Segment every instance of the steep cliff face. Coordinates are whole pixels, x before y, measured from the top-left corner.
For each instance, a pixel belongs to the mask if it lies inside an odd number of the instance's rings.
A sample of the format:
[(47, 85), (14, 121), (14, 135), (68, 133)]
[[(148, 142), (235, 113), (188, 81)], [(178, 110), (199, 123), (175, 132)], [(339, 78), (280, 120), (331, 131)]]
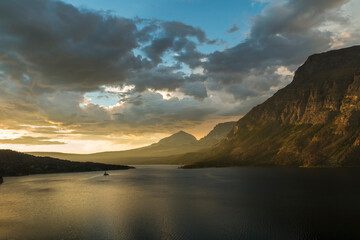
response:
[(360, 133), (359, 129), (360, 123), (360, 46), (353, 47), (310, 56), (307, 61), (296, 71), (293, 82), (262, 104), (254, 108), (238, 122), (226, 139), (215, 146), (198, 161), (194, 166), (252, 165), (283, 165), (306, 166), (360, 166)]

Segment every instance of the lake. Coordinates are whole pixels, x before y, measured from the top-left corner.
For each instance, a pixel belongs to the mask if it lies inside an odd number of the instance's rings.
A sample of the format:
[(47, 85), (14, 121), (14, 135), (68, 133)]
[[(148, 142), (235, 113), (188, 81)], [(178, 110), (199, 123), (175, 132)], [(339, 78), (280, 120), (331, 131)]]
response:
[(137, 166), (137, 169), (110, 171), (110, 176), (103, 176), (102, 172), (36, 175), (21, 177), (8, 177), (4, 179), (4, 184), (0, 185), (0, 239), (160, 239), (318, 239), (360, 239), (360, 178), (359, 169), (303, 169), (281, 168), (234, 168), (183, 170), (173, 166)]

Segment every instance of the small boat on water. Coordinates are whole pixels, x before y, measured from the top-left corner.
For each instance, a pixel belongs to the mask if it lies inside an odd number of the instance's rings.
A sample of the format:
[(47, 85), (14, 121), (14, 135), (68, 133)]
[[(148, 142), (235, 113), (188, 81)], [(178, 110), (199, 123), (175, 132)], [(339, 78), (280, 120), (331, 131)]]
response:
[(109, 174), (108, 175), (107, 171), (105, 171), (104, 176), (108, 176)]

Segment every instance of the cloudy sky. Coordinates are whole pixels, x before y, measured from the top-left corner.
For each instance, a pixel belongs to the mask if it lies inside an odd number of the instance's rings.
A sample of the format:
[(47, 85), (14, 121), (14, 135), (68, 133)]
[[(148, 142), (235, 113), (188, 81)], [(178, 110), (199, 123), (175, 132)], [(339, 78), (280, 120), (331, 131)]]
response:
[(205, 135), (216, 123), (237, 120), (254, 106), (262, 102), (291, 81), (294, 72), (311, 54), (333, 49), (360, 44), (360, 1), (356, 0), (269, 0), (133, 0), (67, 0), (62, 1), (40, 0), (1, 0), (0, 5), (0, 148), (7, 148), (23, 151), (56, 151), (81, 153), (127, 149), (147, 145), (180, 130), (184, 130), (199, 138)]

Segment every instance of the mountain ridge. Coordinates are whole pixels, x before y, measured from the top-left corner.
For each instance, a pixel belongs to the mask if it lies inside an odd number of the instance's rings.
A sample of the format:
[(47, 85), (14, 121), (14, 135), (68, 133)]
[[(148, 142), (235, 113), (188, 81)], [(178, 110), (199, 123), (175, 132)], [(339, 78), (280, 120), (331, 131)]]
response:
[(239, 165), (270, 165), (316, 167), (323, 166), (327, 167), (360, 166), (360, 162), (356, 155), (360, 153), (359, 145), (360, 141), (358, 128), (360, 124), (360, 45), (348, 48), (311, 55), (303, 65), (298, 68), (292, 82), (284, 88), (280, 90), (263, 103), (253, 108), (250, 112), (240, 119), (226, 138), (206, 152), (197, 153), (187, 157), (192, 159), (193, 163), (184, 167), (205, 167)]
[(194, 136), (181, 130), (167, 137), (160, 140), (156, 143), (140, 148), (121, 151), (112, 151), (89, 154), (73, 154), (53, 152), (27, 152), (37, 156), (47, 156), (76, 161), (90, 161), (115, 164), (184, 164), (183, 159), (176, 156), (191, 152), (195, 152), (205, 148), (207, 148), (218, 142), (227, 135), (236, 122), (226, 122), (217, 124), (208, 134), (198, 141)]

